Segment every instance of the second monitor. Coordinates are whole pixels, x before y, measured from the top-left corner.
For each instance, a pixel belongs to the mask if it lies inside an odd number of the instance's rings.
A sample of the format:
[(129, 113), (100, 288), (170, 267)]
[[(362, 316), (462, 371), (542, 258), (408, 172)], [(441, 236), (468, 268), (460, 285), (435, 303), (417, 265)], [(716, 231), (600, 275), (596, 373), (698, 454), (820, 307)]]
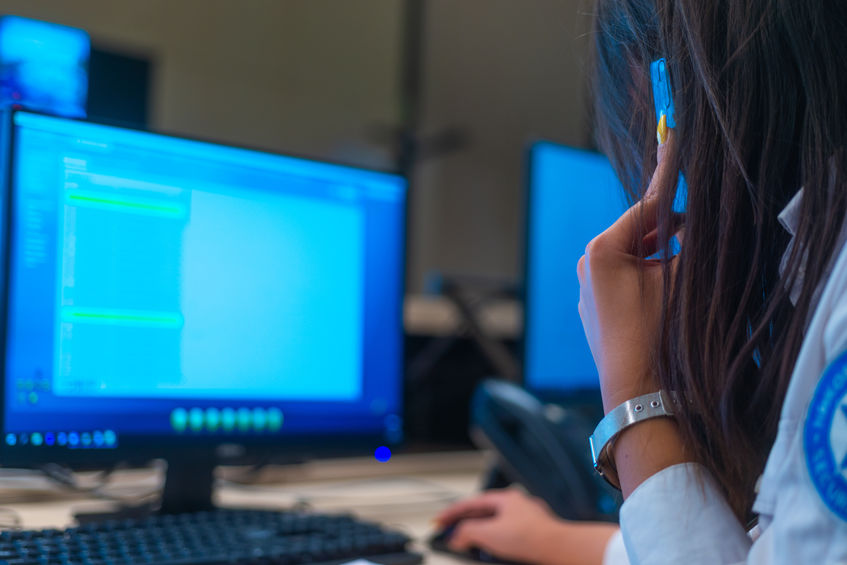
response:
[(554, 399), (599, 390), (598, 376), (578, 312), (579, 286), (575, 268), (589, 241), (612, 224), (626, 209), (624, 192), (608, 160), (600, 154), (546, 142), (534, 144), (530, 152), (526, 218), (524, 379), (526, 387), (543, 397)]

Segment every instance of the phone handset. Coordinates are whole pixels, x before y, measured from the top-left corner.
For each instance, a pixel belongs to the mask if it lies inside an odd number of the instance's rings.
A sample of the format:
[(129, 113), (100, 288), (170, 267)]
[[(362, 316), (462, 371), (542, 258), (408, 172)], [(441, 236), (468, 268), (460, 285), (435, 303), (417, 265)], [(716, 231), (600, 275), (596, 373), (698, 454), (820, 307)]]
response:
[[(661, 58), (651, 63), (650, 68), (654, 103), (657, 125), (657, 140), (660, 145), (666, 143), (668, 136), (668, 128), (676, 128), (675, 109), (672, 86), (665, 58)], [(687, 196), (688, 188), (683, 174), (680, 172), (673, 209), (678, 213), (684, 213), (687, 206)], [(672, 256), (679, 252), (679, 243), (674, 239), (672, 243)]]
[(661, 145), (667, 140), (667, 128), (673, 128), (676, 126), (675, 117), (675, 108), (673, 100), (672, 91), (666, 60), (661, 58), (652, 63), (650, 68), (653, 94), (657, 125), (657, 140)]

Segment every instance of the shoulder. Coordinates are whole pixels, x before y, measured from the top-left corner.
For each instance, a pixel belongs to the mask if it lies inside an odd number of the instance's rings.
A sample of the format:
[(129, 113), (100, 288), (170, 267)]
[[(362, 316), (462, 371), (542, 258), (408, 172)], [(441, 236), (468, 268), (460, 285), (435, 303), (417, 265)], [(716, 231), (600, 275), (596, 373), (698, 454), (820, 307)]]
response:
[(804, 418), (815, 389), (828, 367), (841, 356), (847, 353), (847, 244), (842, 243), (834, 255), (827, 276), (820, 282), (816, 294), (816, 304), (810, 316), (802, 346), (797, 357), (781, 415), (781, 428), (794, 423), (800, 423)]
[[(834, 516), (840, 519), (842, 527), (847, 526), (847, 245), (842, 245), (835, 259), (828, 279), (823, 287), (820, 304), (816, 308), (813, 321), (817, 318), (820, 326), (819, 358), (821, 362), (807, 370), (799, 362), (792, 379), (808, 379), (812, 390), (808, 397), (793, 400), (807, 405), (802, 430), (802, 444), (806, 470), (819, 498)], [(816, 345), (808, 343), (813, 329), (811, 325), (803, 345), (814, 350)]]
[(797, 359), (783, 406), (778, 433), (765, 470), (755, 508), (763, 516), (765, 525), (774, 520), (771, 535), (778, 533), (777, 539), (787, 536), (793, 539), (798, 522), (814, 523), (817, 531), (831, 542), (823, 545), (847, 555), (847, 246), (843, 245), (834, 256), (828, 276), (819, 286), (817, 303), (808, 325), (804, 341)]

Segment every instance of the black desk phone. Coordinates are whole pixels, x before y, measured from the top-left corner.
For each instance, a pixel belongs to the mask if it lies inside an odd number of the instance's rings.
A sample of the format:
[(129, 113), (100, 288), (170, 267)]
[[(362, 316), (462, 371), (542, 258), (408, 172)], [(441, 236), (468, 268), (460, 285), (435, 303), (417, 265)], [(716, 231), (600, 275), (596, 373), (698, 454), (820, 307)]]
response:
[(617, 522), (621, 500), (620, 493), (611, 488), (593, 469), (588, 440), (596, 423), (579, 407), (566, 404), (545, 404), (524, 389), (509, 382), (491, 379), (480, 384), (473, 396), (471, 408), (471, 436), (479, 446), (491, 449), (496, 453), (497, 461), (488, 478), (485, 488), (500, 488), (514, 483), (522, 485), (529, 493), (546, 501), (552, 510), (561, 518), (575, 520), (593, 520)]

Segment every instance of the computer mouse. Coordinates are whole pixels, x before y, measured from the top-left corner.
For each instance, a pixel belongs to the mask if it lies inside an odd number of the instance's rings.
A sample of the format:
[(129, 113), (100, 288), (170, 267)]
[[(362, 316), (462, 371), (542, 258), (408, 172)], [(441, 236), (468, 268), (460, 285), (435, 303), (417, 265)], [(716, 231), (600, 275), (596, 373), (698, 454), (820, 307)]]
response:
[(456, 522), (435, 533), (429, 540), (429, 546), (435, 551), (446, 553), (474, 560), (479, 562), (503, 565), (525, 565), (517, 562), (499, 558), (484, 550), (474, 547), (465, 552), (457, 552), (448, 547), (448, 543), (456, 528), (460, 522)]

